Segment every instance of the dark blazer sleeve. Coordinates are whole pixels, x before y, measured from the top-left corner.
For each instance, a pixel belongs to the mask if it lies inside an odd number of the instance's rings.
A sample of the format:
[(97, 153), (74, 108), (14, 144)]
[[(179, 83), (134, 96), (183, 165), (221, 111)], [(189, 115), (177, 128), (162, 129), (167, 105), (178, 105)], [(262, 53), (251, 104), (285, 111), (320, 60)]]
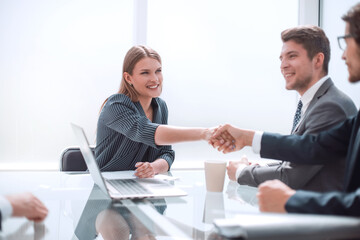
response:
[(360, 189), (358, 189), (354, 192), (346, 193), (339, 192), (319, 193), (307, 191), (303, 191), (299, 190), (289, 199), (284, 208), (289, 212), (298, 213), (324, 214), (333, 215), (360, 216)]
[(346, 120), (330, 130), (323, 132), (316, 136), (314, 135), (305, 135), (301, 136), (293, 135), (285, 135), (266, 133), (263, 134), (261, 142), (261, 149), (260, 153), (261, 157), (288, 161), (301, 164), (324, 164), (328, 162), (336, 161), (346, 156), (354, 123), (357, 117), (353, 117)]
[[(335, 163), (322, 165), (306, 164), (299, 164), (288, 162), (282, 162), (280, 180), (292, 188), (297, 189), (322, 191), (331, 190), (338, 190), (342, 189), (345, 167), (345, 156)], [(297, 135), (303, 135), (310, 134), (317, 135), (321, 132), (331, 129), (351, 116), (356, 115), (356, 108), (351, 99), (345, 100), (331, 91), (335, 86), (331, 87), (328, 93), (324, 95), (319, 99), (313, 101), (317, 101), (316, 105), (308, 111), (307, 115), (302, 124), (299, 132), (295, 133)]]
[(278, 179), (283, 182), (290, 187), (296, 189), (300, 189), (316, 175), (321, 169), (323, 165), (304, 165), (304, 164), (293, 166), (288, 162), (284, 162), (275, 165), (265, 166), (252, 165), (245, 168), (243, 170), (240, 174), (238, 180), (237, 180), (239, 184), (251, 186), (256, 187), (262, 183), (268, 180)]
[(237, 180), (238, 183), (242, 185), (246, 185), (256, 187), (261, 184), (261, 183), (271, 179), (281, 179), (282, 165), (281, 163), (278, 164), (269, 166), (265, 166), (251, 165), (244, 168), (241, 172)]
[(0, 210), (0, 232), (2, 229), (2, 215)]
[[(267, 180), (276, 179), (280, 180), (292, 188), (297, 189), (301, 189), (323, 169), (323, 165), (296, 164), (287, 162), (283, 162), (276, 165), (268, 166), (262, 166), (252, 165), (243, 169), (237, 180), (239, 184), (247, 185), (256, 187)], [(352, 115), (356, 114), (356, 109), (351, 100), (347, 101), (335, 101), (340, 99), (329, 91), (328, 95), (323, 95), (321, 99), (315, 99), (316, 105), (307, 111), (306, 116), (300, 125), (299, 130), (296, 134), (298, 135), (311, 134), (315, 135), (324, 130), (330, 129), (348, 118), (345, 108), (350, 104), (353, 108)], [(342, 172), (340, 172), (337, 177), (342, 179)]]

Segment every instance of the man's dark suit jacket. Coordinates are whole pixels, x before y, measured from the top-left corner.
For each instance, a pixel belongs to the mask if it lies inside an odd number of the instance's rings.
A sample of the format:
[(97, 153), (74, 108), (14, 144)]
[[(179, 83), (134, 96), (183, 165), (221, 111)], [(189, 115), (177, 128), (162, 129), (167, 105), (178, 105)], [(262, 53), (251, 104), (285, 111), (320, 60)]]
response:
[(336, 162), (346, 155), (346, 163), (344, 187), (343, 191), (337, 191), (324, 193), (320, 193), (298, 190), (288, 201), (285, 207), (288, 212), (305, 213), (326, 214), (356, 216), (360, 216), (360, 128), (360, 110), (356, 116), (348, 119), (331, 130), (323, 132), (316, 136), (311, 135), (295, 136), (296, 135), (283, 136), (275, 134), (264, 133), (262, 138), (261, 147), (261, 156), (267, 158), (271, 158), (290, 161), (295, 163), (308, 164), (324, 164), (330, 162)]
[[(297, 189), (326, 192), (332, 190), (342, 190), (345, 167), (345, 156), (339, 162), (322, 165), (296, 164), (285, 161), (281, 163), (268, 166), (251, 165), (243, 169), (237, 180), (239, 184), (252, 186), (256, 187), (267, 180), (276, 179), (280, 180), (292, 188)], [(292, 134), (300, 135), (309, 134), (316, 134), (334, 127), (348, 118), (356, 115), (357, 110), (352, 100), (335, 86), (329, 77), (320, 87), (316, 92), (298, 126)]]

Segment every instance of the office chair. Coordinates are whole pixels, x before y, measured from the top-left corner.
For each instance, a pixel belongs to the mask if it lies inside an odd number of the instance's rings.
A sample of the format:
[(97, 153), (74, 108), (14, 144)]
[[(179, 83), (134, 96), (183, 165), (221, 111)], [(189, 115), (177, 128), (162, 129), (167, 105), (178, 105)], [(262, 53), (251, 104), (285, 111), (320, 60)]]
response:
[[(64, 149), (61, 155), (60, 164), (60, 171), (86, 171), (87, 167), (79, 147), (66, 147), (68, 148)], [(92, 152), (94, 153), (94, 147), (91, 147)]]

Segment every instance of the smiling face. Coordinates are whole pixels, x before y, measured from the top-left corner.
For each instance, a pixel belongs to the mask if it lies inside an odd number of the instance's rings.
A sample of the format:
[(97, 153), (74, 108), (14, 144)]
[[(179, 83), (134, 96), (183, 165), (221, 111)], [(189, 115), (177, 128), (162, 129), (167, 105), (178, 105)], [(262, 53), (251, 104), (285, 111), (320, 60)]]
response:
[(140, 102), (144, 101), (149, 102), (152, 98), (159, 97), (162, 91), (162, 84), (163, 80), (161, 63), (157, 60), (149, 57), (146, 57), (137, 62), (133, 70), (132, 75), (124, 71), (124, 79), (130, 84), (134, 87), (138, 94), (138, 99)]
[[(350, 82), (358, 82), (360, 79), (360, 50), (358, 45), (353, 37), (351, 37), (345, 39), (346, 43), (346, 48), (343, 53), (342, 58), (345, 62), (348, 68), (349, 76), (349, 78), (348, 78)], [(349, 23), (346, 24), (345, 35), (351, 34), (350, 33), (350, 28)]]
[(307, 52), (300, 43), (299, 44), (292, 40), (283, 43), (283, 45), (280, 57), (281, 64), (280, 68), (286, 82), (286, 90), (294, 90), (298, 91), (300, 95), (303, 95), (316, 81), (320, 79), (316, 76), (315, 72), (319, 72), (315, 68), (315, 56), (313, 60), (309, 59)]

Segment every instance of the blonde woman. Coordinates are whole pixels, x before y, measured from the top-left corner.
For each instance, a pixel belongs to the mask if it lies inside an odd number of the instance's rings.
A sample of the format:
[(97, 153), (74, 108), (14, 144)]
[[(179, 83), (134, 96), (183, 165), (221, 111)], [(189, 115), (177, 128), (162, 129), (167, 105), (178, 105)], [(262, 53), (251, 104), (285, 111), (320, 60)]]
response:
[(98, 121), (97, 132), (97, 145), (95, 151), (97, 161), (99, 166), (102, 171), (136, 170), (135, 175), (139, 177), (150, 177), (161, 172), (165, 172), (169, 170), (174, 160), (174, 152), (170, 145), (178, 142), (204, 140), (208, 141), (211, 135), (211, 129), (201, 128), (184, 128), (168, 126), (168, 110), (165, 101), (159, 98), (162, 91), (163, 82), (161, 58), (158, 53), (149, 47), (141, 46), (134, 46), (128, 52), (125, 57), (123, 65), (123, 74), (120, 87), (118, 93), (111, 96), (104, 102)]

